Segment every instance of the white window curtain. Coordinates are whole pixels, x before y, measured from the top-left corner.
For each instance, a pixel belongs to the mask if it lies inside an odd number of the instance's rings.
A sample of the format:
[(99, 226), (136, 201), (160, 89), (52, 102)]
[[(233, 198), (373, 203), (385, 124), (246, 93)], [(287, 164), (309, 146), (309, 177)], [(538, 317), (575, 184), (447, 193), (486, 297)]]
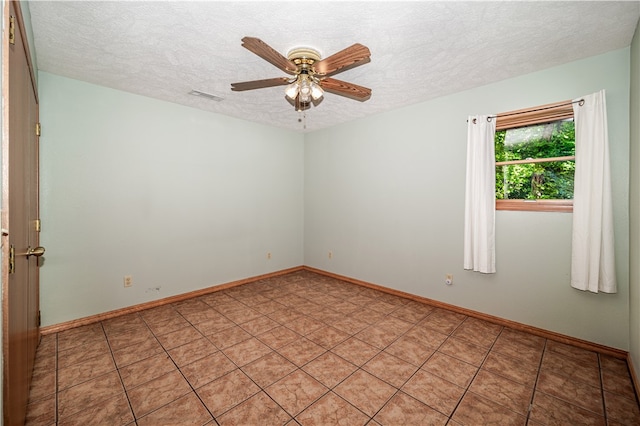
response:
[(479, 115), (468, 117), (467, 162), (465, 200), (464, 253), (464, 269), (485, 273), (495, 273), (495, 144), (495, 116)]
[(605, 91), (601, 91), (584, 97), (584, 102), (574, 101), (574, 112), (576, 143), (576, 160), (574, 191), (572, 248), (571, 285), (576, 289), (594, 292), (617, 293), (614, 252), (614, 239), (609, 152)]

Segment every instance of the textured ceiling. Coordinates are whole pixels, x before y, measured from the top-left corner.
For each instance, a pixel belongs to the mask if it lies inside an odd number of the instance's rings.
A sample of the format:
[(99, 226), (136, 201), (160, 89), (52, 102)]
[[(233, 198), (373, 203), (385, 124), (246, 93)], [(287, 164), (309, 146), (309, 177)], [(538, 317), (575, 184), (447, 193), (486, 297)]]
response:
[[(287, 76), (274, 66), (241, 47), (241, 38), (246, 35), (260, 38), (285, 56), (293, 47), (312, 47), (326, 57), (356, 42), (363, 44), (371, 50), (371, 62), (336, 75), (340, 79), (373, 89), (371, 99), (363, 103), (328, 93), (322, 103), (307, 112), (306, 130), (311, 131), (572, 61), (629, 46), (640, 15), (640, 2), (543, 1), (531, 2), (372, 1), (220, 2), (165, 1), (159, 2), (29, 1), (38, 69), (104, 86), (257, 122), (304, 132), (297, 112), (284, 98), (284, 86), (232, 93), (229, 85), (234, 82)], [(188, 94), (193, 88), (225, 99), (219, 103)]]

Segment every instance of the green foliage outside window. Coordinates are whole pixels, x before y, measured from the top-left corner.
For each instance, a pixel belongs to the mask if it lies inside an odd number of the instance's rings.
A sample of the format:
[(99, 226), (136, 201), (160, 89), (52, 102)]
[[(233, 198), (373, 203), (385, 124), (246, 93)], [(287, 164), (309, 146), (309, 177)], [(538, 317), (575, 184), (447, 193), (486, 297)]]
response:
[[(496, 166), (496, 199), (573, 199), (575, 161), (562, 161)], [(531, 159), (571, 156), (575, 155), (575, 129), (573, 120), (566, 120), (540, 125), (497, 131), (495, 138), (495, 146), (496, 162)]]

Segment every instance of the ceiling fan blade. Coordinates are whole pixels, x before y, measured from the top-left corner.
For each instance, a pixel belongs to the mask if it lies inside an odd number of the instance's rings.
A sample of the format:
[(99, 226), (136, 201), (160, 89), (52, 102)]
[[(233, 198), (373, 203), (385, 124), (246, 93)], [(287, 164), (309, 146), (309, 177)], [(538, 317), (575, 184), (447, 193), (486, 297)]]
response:
[(320, 81), (320, 85), (324, 91), (342, 96), (362, 102), (371, 98), (371, 89), (351, 83), (346, 82), (332, 78), (327, 78)]
[(286, 58), (274, 49), (260, 39), (253, 37), (244, 37), (242, 40), (242, 46), (285, 72), (289, 74), (295, 74), (299, 68), (294, 63)]
[(230, 89), (233, 91), (241, 91), (257, 89), (276, 86), (286, 85), (290, 83), (290, 79), (285, 77), (278, 77), (280, 78), (275, 78), (242, 82), (234, 83), (231, 84), (232, 88)]
[(316, 75), (321, 76), (329, 76), (355, 67), (369, 62), (371, 53), (367, 47), (361, 44), (357, 43), (315, 63), (314, 67)]

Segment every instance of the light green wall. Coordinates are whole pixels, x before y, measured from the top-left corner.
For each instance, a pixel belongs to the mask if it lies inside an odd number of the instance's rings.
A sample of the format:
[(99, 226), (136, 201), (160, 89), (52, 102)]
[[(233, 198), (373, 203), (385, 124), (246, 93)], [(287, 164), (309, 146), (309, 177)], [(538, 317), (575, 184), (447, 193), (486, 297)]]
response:
[[(308, 134), (305, 139), (305, 180), (304, 261), (306, 265), (598, 343), (627, 350), (629, 346), (629, 161), (629, 48), (609, 53), (397, 110)], [(580, 292), (569, 285), (572, 215), (568, 213), (514, 212), (499, 211), (496, 219), (497, 275), (484, 275), (463, 270), (463, 234), (466, 149), (466, 119), (469, 114), (502, 112), (574, 98), (606, 88), (610, 137), (616, 241), (616, 259), (619, 293), (611, 295)], [(446, 273), (454, 274), (454, 286), (448, 287), (443, 283)]]
[(631, 47), (631, 76), (630, 133), (631, 137), (630, 158), (630, 271), (630, 346), (629, 350), (636, 374), (640, 374), (640, 28), (637, 28)]
[[(42, 72), (39, 81), (41, 122), (43, 127), (41, 142), (41, 216), (43, 223), (41, 242), (47, 251), (41, 273), (41, 303), (44, 326), (54, 324), (244, 278), (301, 265), (303, 257), (303, 135), (89, 84)], [(128, 289), (123, 286), (123, 275), (132, 275), (134, 285)], [(146, 291), (161, 286), (160, 293)], [(267, 260), (267, 252), (272, 252), (272, 259)]]
[[(42, 271), (41, 294), (45, 326), (251, 276), (304, 264), (624, 350), (629, 350), (629, 92), (630, 48), (609, 53), (304, 135), (108, 89), (40, 72), (41, 119), (44, 130), (41, 142), (43, 243), (48, 257)], [(497, 275), (483, 275), (462, 270), (462, 237), (467, 114), (500, 112), (577, 97), (606, 88), (610, 134), (619, 293), (612, 295), (580, 292), (569, 286), (572, 215), (564, 213), (497, 212)], [(133, 274), (134, 286), (125, 290), (121, 278)], [(444, 286), (444, 274), (454, 273), (454, 286)], [(145, 290), (161, 285), (159, 295)], [(273, 260), (266, 261), (266, 251), (273, 252)]]

